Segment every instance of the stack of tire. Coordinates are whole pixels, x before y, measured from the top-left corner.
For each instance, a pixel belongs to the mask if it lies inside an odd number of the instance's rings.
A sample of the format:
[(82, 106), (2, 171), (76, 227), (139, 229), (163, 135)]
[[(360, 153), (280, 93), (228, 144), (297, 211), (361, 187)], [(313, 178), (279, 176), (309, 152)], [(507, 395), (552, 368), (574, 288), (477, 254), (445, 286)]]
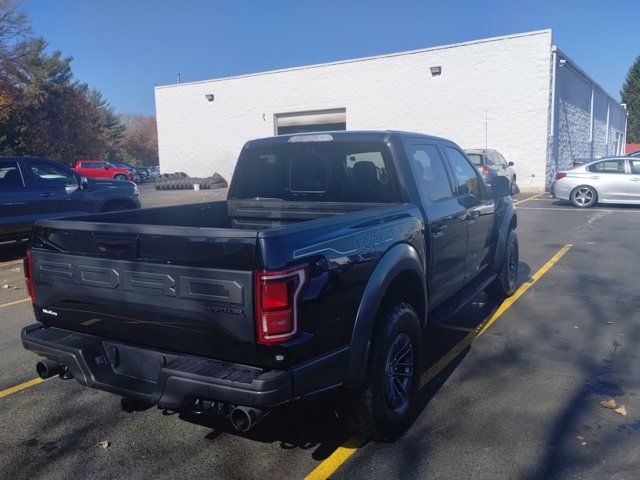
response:
[(228, 183), (222, 176), (215, 172), (211, 177), (203, 178), (193, 178), (182, 172), (175, 172), (177, 173), (161, 174), (157, 177), (155, 186), (156, 190), (178, 190), (193, 189), (194, 184), (198, 184), (200, 189), (208, 190), (209, 189), (228, 188)]

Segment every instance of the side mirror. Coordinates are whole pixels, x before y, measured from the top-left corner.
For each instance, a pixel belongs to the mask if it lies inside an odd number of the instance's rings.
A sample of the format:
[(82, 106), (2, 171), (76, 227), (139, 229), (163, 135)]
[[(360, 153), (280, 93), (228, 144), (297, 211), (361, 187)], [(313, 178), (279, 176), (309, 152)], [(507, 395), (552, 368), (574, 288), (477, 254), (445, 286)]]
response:
[(514, 166), (514, 162), (510, 161), (508, 162), (508, 166), (512, 167)]
[(496, 199), (508, 196), (510, 194), (509, 191), (510, 183), (506, 176), (497, 176), (492, 179), (491, 189), (493, 198)]
[(80, 178), (80, 187), (81, 189), (85, 189), (88, 187), (88, 183), (89, 183), (87, 178), (83, 176), (81, 177)]

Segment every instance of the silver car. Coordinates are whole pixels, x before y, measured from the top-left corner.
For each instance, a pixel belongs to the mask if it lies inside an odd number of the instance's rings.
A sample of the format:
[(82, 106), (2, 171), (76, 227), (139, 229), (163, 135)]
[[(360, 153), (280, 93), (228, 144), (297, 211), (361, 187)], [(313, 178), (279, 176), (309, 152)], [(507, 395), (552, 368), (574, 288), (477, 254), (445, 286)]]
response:
[(467, 156), (475, 166), (478, 171), (482, 176), (485, 182), (490, 186), (494, 177), (503, 176), (508, 178), (510, 183), (510, 194), (516, 194), (516, 174), (513, 161), (507, 162), (503, 156), (498, 151), (491, 149), (469, 149), (464, 151)]
[(591, 207), (599, 203), (609, 203), (640, 204), (640, 158), (636, 159), (631, 157), (616, 157), (596, 160), (557, 173), (550, 189), (551, 196), (560, 199), (569, 201), (575, 206), (581, 208)]

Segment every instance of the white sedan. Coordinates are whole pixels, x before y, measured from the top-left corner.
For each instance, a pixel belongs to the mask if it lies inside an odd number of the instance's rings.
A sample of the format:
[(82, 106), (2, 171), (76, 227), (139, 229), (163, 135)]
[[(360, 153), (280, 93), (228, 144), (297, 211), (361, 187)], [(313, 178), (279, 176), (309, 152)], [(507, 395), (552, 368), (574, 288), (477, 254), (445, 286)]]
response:
[(551, 186), (550, 193), (552, 197), (569, 201), (576, 207), (583, 208), (591, 207), (599, 203), (640, 204), (640, 160), (632, 157), (618, 157), (595, 160), (556, 173), (554, 181)]

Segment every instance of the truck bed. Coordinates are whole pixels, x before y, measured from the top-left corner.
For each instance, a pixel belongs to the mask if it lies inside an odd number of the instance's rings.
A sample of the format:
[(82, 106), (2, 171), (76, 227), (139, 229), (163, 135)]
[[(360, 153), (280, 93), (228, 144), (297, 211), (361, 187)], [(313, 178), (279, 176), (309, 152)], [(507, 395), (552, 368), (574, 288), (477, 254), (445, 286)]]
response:
[(260, 199), (256, 200), (228, 201), (92, 215), (38, 222), (34, 230), (32, 257), (32, 268), (36, 290), (35, 312), (38, 320), (46, 325), (132, 344), (233, 362), (241, 359), (251, 365), (263, 365), (273, 360), (256, 344), (253, 299), (253, 272), (265, 267), (259, 244), (261, 239), (271, 241), (270, 255), (277, 255), (284, 240), (302, 234), (313, 239), (320, 235), (330, 235), (338, 229), (374, 223), (387, 212), (398, 209), (398, 204), (377, 204), (290, 202)]

